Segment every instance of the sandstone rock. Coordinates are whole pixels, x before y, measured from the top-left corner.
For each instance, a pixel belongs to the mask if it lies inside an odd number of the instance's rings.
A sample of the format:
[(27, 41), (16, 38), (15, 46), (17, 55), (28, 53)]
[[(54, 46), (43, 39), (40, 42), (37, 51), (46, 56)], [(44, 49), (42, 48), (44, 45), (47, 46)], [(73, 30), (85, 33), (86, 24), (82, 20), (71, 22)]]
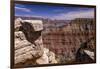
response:
[(94, 57), (94, 52), (92, 52), (88, 50), (84, 50), (84, 51), (92, 60), (96, 59)]
[(29, 46), (35, 47), (36, 46), (32, 44), (26, 40), (20, 40), (22, 41), (15, 39), (15, 50)]
[(48, 50), (50, 49), (44, 48), (43, 50), (44, 52), (42, 56), (38, 59), (36, 61), (37, 64), (51, 64), (54, 63), (52, 64), (57, 63), (57, 60), (55, 58), (55, 54), (52, 52)]
[(55, 58), (55, 54), (54, 53), (50, 51), (48, 54), (49, 54), (49, 63), (57, 63), (57, 60)]
[[(20, 40), (22, 41), (16, 40), (15, 43), (15, 64), (26, 60), (29, 59), (35, 59), (41, 56), (42, 55), (42, 51), (40, 47), (38, 46), (34, 46), (36, 45), (32, 44), (26, 40)], [(27, 53), (28, 53), (28, 54), (27, 55)]]
[(26, 40), (24, 33), (22, 31), (19, 31), (14, 33), (15, 35), (15, 39), (22, 40)]
[(25, 54), (20, 54), (22, 55), (15, 56), (15, 64), (17, 64), (23, 62), (23, 64), (26, 60), (31, 59), (33, 59), (33, 56), (30, 54), (34, 51), (28, 51), (30, 52), (25, 52)]
[(44, 48), (43, 50), (44, 52), (42, 56), (38, 59), (36, 61), (37, 64), (49, 64), (49, 59), (47, 55), (47, 53), (50, 51), (48, 49)]
[(32, 26), (32, 27), (34, 30), (35, 31), (39, 31), (43, 30), (43, 24), (41, 20), (23, 20), (23, 23), (27, 23)]
[(14, 24), (15, 31), (19, 31), (20, 27), (22, 26), (21, 23), (22, 19), (21, 18), (17, 18), (15, 21), (15, 26)]
[[(35, 21), (37, 20), (27, 21), (28, 20), (25, 21), (19, 18), (15, 20), (15, 31), (17, 29), (14, 34), (15, 34), (15, 59), (14, 57), (15, 61), (15, 66), (19, 64), (20, 65), (22, 64), (20, 63), (25, 63), (23, 64), (21, 65), (25, 66), (24, 64), (26, 64), (27, 64), (27, 60), (31, 60), (33, 63), (30, 64), (34, 64), (34, 61), (40, 57), (42, 56), (43, 52), (43, 44), (42, 39), (41, 32), (43, 28), (42, 23), (42, 21), (37, 21), (39, 20)], [(19, 28), (19, 27), (21, 27), (20, 31)]]

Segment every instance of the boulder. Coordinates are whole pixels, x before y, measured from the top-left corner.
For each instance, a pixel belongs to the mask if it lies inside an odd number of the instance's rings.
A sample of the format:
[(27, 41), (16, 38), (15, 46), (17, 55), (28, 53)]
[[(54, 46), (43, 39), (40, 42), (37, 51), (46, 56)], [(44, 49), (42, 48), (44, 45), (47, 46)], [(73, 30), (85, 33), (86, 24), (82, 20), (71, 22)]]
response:
[(57, 60), (55, 59), (55, 55), (52, 51), (48, 51), (50, 50), (46, 48), (43, 49), (44, 52), (42, 56), (38, 59), (36, 61), (37, 64), (52, 64), (57, 63)]
[(55, 55), (51, 50), (49, 53), (49, 63), (57, 63), (57, 60), (55, 59)]
[(49, 64), (49, 59), (47, 53), (50, 51), (48, 49), (44, 48), (43, 51), (44, 51), (42, 56), (38, 59), (36, 61), (37, 64)]

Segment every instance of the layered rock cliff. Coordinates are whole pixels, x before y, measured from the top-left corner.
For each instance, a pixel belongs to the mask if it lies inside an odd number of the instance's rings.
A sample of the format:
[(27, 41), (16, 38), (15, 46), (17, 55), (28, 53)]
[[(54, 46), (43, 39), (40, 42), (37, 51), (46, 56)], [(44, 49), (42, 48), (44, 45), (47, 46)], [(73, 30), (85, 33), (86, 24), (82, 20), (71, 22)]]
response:
[[(48, 48), (56, 54), (56, 57), (59, 63), (67, 63), (72, 62), (72, 64), (75, 60), (75, 62), (77, 61), (76, 57), (77, 55), (77, 51), (79, 54), (78, 48), (79, 50), (84, 43), (86, 47), (86, 48), (82, 49), (85, 50), (85, 49), (95, 53), (95, 49), (96, 45), (95, 40), (96, 40), (95, 35), (96, 37), (95, 33), (96, 35), (95, 26), (95, 20), (90, 18), (91, 19), (87, 18), (76, 18), (78, 19), (71, 20), (69, 24), (68, 22), (65, 26), (61, 27), (49, 29), (51, 30), (47, 33), (44, 33), (43, 36), (43, 40), (44, 46)], [(83, 61), (84, 63), (84, 61), (89, 62), (90, 62), (92, 61), (84, 60), (84, 57), (81, 57)], [(95, 60), (95, 55), (94, 58)], [(78, 57), (80, 57), (79, 55)]]

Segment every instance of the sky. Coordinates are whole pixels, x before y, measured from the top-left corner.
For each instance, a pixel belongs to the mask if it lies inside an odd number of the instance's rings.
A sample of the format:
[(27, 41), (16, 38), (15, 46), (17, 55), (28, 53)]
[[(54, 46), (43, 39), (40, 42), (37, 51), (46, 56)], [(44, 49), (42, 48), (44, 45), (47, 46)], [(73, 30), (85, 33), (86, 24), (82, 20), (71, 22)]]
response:
[(58, 7), (58, 5), (54, 5), (40, 4), (15, 4), (15, 16), (22, 16), (37, 17), (46, 18), (60, 20), (72, 20), (76, 18), (94, 18), (94, 8), (83, 7), (77, 6), (79, 7), (74, 7), (66, 5), (66, 6), (59, 5)]

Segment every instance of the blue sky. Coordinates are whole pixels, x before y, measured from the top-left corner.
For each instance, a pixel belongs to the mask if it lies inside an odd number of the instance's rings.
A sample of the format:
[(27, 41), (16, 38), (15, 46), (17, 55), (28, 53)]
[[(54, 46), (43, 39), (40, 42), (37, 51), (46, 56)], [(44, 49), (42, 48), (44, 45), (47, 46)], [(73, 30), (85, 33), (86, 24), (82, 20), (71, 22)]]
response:
[(39, 17), (45, 18), (56, 19), (67, 20), (71, 20), (77, 18), (93, 18), (94, 16), (94, 8), (87, 8), (83, 7), (85, 8), (79, 7), (75, 7), (67, 6), (67, 4), (65, 8), (65, 6), (61, 6), (61, 5), (58, 6), (54, 5), (56, 6), (52, 5), (44, 5), (46, 4), (42, 5), (44, 4), (39, 5), (37, 4), (38, 5), (34, 4), (15, 4), (15, 16), (24, 16)]

